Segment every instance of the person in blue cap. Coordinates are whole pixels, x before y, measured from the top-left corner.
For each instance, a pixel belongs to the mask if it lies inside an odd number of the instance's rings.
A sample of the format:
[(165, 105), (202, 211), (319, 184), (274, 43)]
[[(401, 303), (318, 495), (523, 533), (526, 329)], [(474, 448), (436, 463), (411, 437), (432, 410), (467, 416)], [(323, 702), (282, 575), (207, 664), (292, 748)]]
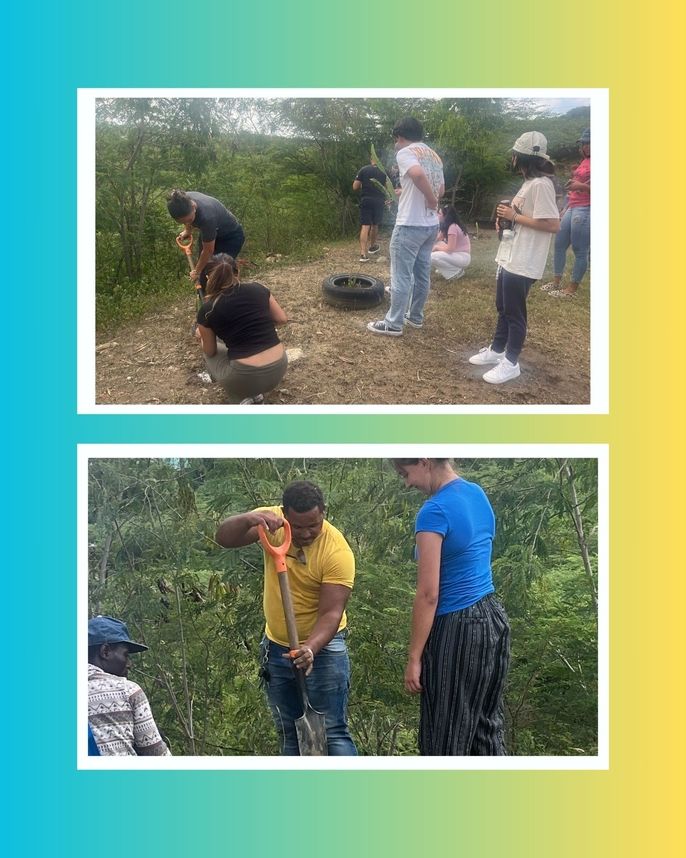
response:
[(88, 622), (88, 723), (100, 755), (171, 755), (170, 750), (158, 731), (145, 693), (136, 683), (127, 679), (130, 654), (146, 651), (149, 647), (131, 640), (125, 622), (108, 616), (96, 616)]

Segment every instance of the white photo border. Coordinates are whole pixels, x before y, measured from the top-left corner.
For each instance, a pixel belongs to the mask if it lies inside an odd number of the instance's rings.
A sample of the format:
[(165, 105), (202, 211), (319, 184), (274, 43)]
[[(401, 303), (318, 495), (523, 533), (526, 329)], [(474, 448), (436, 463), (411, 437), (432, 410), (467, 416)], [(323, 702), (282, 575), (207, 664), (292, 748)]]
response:
[(553, 88), (355, 89), (307, 88), (297, 89), (82, 88), (77, 90), (77, 237), (78, 347), (77, 414), (223, 414), (246, 413), (240, 406), (215, 404), (197, 405), (148, 404), (134, 405), (98, 404), (96, 400), (95, 271), (95, 108), (97, 98), (142, 98), (146, 97), (187, 98), (468, 98), (555, 98), (586, 99), (590, 100), (594, 166), (591, 242), (593, 256), (593, 287), (591, 291), (590, 338), (590, 403), (574, 405), (535, 404), (527, 405), (383, 405), (379, 404), (295, 405), (263, 405), (259, 414), (410, 414), (414, 413), (457, 414), (607, 414), (609, 410), (609, 91), (603, 88)]
[[(609, 446), (601, 444), (410, 444), (367, 445), (299, 444), (288, 445), (200, 444), (78, 444), (77, 449), (77, 651), (77, 717), (76, 732), (77, 766), (79, 770), (490, 770), (609, 770)], [(86, 725), (87, 718), (88, 527), (88, 468), (90, 459), (123, 458), (365, 458), (427, 457), (455, 458), (570, 458), (597, 459), (598, 465), (598, 755), (561, 756), (463, 757), (298, 757), (260, 756), (88, 757)]]

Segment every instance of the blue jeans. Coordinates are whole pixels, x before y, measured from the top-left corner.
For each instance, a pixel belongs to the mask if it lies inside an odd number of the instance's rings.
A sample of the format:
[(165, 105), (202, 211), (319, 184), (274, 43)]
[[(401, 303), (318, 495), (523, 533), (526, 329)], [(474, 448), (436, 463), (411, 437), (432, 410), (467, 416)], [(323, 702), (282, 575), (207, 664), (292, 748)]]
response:
[(423, 323), (423, 308), (429, 293), (430, 283), (431, 252), (437, 236), (438, 226), (415, 226), (395, 225), (390, 243), (392, 279), (391, 286), (391, 305), (384, 320), (389, 327), (402, 330), (406, 313), (415, 324)]
[(564, 271), (567, 251), (571, 243), (575, 259), (571, 277), (571, 282), (579, 284), (587, 270), (589, 258), (590, 244), (590, 206), (583, 206), (567, 210), (560, 221), (560, 231), (555, 235), (554, 252), (554, 272), (555, 276), (561, 277)]
[[(306, 679), (307, 691), (311, 707), (325, 715), (328, 755), (357, 755), (357, 751), (350, 734), (347, 723), (347, 706), (350, 683), (350, 663), (343, 633), (338, 633), (315, 657), (313, 670)], [(281, 742), (282, 755), (300, 755), (294, 721), (304, 714), (296, 681), (290, 661), (282, 656), (290, 650), (264, 637), (261, 643), (263, 674), (267, 698)]]

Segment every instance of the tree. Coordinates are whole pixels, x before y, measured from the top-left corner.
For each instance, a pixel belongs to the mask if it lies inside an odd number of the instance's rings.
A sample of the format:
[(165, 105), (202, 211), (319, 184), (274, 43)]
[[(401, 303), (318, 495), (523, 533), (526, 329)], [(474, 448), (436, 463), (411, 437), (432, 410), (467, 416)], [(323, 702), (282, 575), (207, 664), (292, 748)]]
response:
[(552, 156), (567, 161), (576, 156), (578, 135), (588, 120), (579, 112), (560, 117), (540, 112), (540, 104), (526, 99), (289, 98), (281, 99), (142, 99), (99, 99), (96, 108), (96, 283), (98, 326), (134, 316), (179, 290), (186, 263), (174, 245), (175, 225), (166, 212), (165, 196), (172, 187), (199, 190), (221, 199), (243, 222), (247, 238), (244, 254), (257, 263), (267, 255), (278, 253), (298, 258), (312, 254), (313, 245), (351, 236), (357, 231), (358, 198), (351, 185), (355, 174), (369, 159), (372, 143), (387, 170), (395, 159), (390, 131), (400, 116), (411, 114), (424, 124), (427, 142), (443, 157), (448, 201), (457, 205), (466, 219), (491, 218), (495, 197), (513, 193), (519, 181), (508, 169), (508, 152), (515, 138), (531, 127), (533, 116), (537, 127), (547, 135)]
[[(237, 551), (220, 550), (214, 541), (216, 526), (225, 516), (258, 506), (279, 504), (283, 485), (294, 479), (309, 478), (321, 486), (327, 499), (327, 516), (346, 536), (356, 556), (357, 578), (348, 608), (352, 670), (350, 722), (359, 750), (366, 754), (416, 754), (417, 701), (404, 693), (402, 683), (414, 589), (413, 524), (422, 497), (404, 486), (381, 459), (176, 459), (92, 459), (89, 474), (89, 610), (120, 616), (151, 650), (137, 658), (134, 678), (144, 686), (175, 754), (268, 754), (277, 752), (277, 739), (258, 681), (258, 644), (263, 631), (261, 550), (257, 544)], [(459, 462), (460, 473), (484, 486), (496, 512), (497, 530), (493, 566), (496, 585), (512, 622), (512, 661), (506, 697), (509, 751), (516, 754), (592, 754), (597, 744), (597, 610), (583, 555), (597, 578), (597, 480), (594, 460), (476, 460)], [(577, 520), (581, 521), (584, 549), (578, 540)], [(572, 473), (575, 495), (571, 492), (568, 468)]]
[(144, 272), (143, 259), (156, 238), (151, 215), (152, 204), (161, 198), (171, 183), (176, 186), (201, 176), (214, 154), (212, 138), (216, 122), (216, 102), (203, 99), (110, 99), (98, 99), (96, 108), (96, 228), (98, 232), (117, 232), (120, 241), (121, 259), (126, 277), (131, 281), (140, 280)]
[(461, 200), (465, 216), (471, 218), (480, 212), (484, 197), (499, 189), (507, 181), (506, 164), (506, 150), (500, 151), (497, 144), (503, 123), (502, 113), (504, 109), (503, 99), (460, 99), (439, 101), (433, 109), (431, 119), (436, 125), (437, 141), (444, 159), (446, 178), (446, 195), (454, 206)]

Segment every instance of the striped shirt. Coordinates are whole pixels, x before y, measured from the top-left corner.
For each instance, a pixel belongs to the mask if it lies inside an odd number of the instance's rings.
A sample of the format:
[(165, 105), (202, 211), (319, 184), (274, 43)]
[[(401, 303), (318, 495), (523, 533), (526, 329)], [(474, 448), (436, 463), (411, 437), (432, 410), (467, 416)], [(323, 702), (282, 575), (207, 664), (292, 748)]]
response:
[(88, 664), (89, 713), (88, 720), (101, 755), (171, 755), (170, 751), (160, 735), (154, 720), (147, 697), (139, 685), (125, 678), (107, 673), (97, 666)]

